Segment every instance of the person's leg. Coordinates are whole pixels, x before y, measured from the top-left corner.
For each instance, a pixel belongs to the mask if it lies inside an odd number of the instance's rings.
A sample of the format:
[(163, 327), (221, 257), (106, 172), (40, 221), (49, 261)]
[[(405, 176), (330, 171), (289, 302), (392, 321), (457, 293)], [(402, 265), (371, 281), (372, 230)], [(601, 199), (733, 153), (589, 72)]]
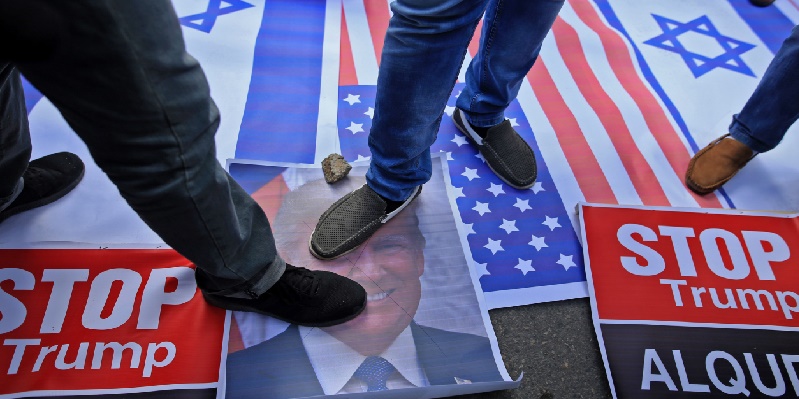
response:
[(311, 325), (299, 319), (302, 315), (279, 298), (265, 298), (290, 291), (290, 299), (313, 302), (326, 312), (319, 318), (336, 321), (355, 317), (366, 302), (362, 287), (343, 278), (315, 275), (334, 282), (330, 290), (344, 290), (346, 301), (337, 309), (322, 305), (331, 293), (325, 288), (316, 299), (303, 297), (306, 283), (269, 291), (275, 283), (284, 284), (284, 278), (294, 276), (300, 281), (307, 281), (278, 256), (268, 220), (258, 205), (224, 170), (216, 159), (214, 135), (219, 124), (219, 113), (210, 95), (207, 81), (199, 63), (186, 53), (180, 26), (170, 2), (166, 0), (129, 1), (98, 0), (51, 3), (68, 22), (68, 40), (49, 62), (20, 64), (20, 70), (58, 109), (86, 144), (96, 162), (118, 188), (123, 198), (164, 241), (198, 267), (197, 281), (207, 298), (214, 298), (214, 304), (238, 310), (262, 311), (262, 305), (274, 310), (295, 310), (291, 321)]
[(767, 69), (755, 90), (744, 106), (739, 114), (735, 115), (729, 129), (731, 136), (735, 139), (745, 144), (753, 150), (760, 153), (769, 151), (777, 146), (783, 138), (787, 131), (799, 118), (799, 50), (799, 25), (793, 29), (791, 34), (784, 42)]
[(454, 123), (478, 149), (497, 176), (513, 187), (521, 189), (528, 188), (534, 184), (537, 172), (534, 152), (505, 119), (504, 110), (516, 97), (524, 78), (536, 60), (543, 42), (563, 4), (563, 0), (491, 0), (487, 9), (478, 53), (470, 64), (466, 76), (466, 85), (456, 103), (457, 109), (453, 115)]
[(504, 121), (504, 111), (518, 94), (522, 81), (532, 67), (538, 56), (542, 44), (563, 4), (563, 0), (490, 0), (485, 14), (479, 50), (466, 71), (466, 85), (457, 100), (457, 108), (463, 110), (467, 121), (470, 125), (478, 127), (492, 127)]
[(27, 169), (31, 154), (31, 145), (29, 133), (27, 116), (19, 73), (12, 64), (0, 62), (0, 212), (7, 208), (20, 193), (23, 187), (22, 173)]
[(13, 64), (0, 62), (0, 222), (20, 213), (55, 201), (70, 192), (82, 179), (84, 171), (83, 162), (74, 154), (63, 152), (46, 156), (29, 162), (31, 154), (31, 144), (26, 109), (20, 75)]
[(367, 184), (338, 201), (320, 217), (311, 239), (310, 250), (316, 257), (323, 259), (337, 258), (355, 249), (418, 195), (422, 185), (430, 179), (432, 171), (430, 148), (436, 138), (447, 101), (453, 88), (469, 42), (485, 8), (486, 0), (452, 0), (433, 2), (426, 0), (396, 0), (391, 6), (393, 13), (385, 38), (377, 84), (374, 118), (368, 140), (371, 153), (371, 163), (366, 175)]
[(471, 0), (431, 2), (426, 0), (399, 0), (391, 4), (393, 12), (385, 38), (378, 78), (374, 118), (369, 137), (369, 145), (372, 157), (367, 177), (368, 186), (387, 200), (403, 201), (409, 197), (416, 187), (428, 181), (431, 173), (430, 146), (434, 143), (448, 98), (453, 88), (473, 32), (485, 9), (486, 0)]
[(799, 79), (795, 79), (799, 74), (799, 25), (784, 42), (767, 69), (757, 87), (744, 106), (740, 113), (734, 116), (729, 128), (729, 133), (715, 140), (694, 155), (689, 163), (685, 178), (687, 186), (696, 193), (707, 194), (719, 188), (733, 177), (758, 153), (770, 151), (780, 143), (788, 130), (799, 118)]

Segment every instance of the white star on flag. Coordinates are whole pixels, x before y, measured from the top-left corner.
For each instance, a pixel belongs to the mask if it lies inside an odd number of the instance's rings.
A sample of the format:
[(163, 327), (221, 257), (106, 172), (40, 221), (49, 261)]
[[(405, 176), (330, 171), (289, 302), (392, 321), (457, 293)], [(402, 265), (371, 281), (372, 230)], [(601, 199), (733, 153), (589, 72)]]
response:
[(372, 107), (368, 107), (368, 109), (365, 113), (364, 111), (364, 115), (366, 115), (370, 117), (370, 119), (373, 119), (374, 113), (374, 108)]
[(479, 201), (476, 201), (476, 205), (472, 209), (476, 211), (482, 216), (486, 213), (490, 213), (491, 212), (489, 209), (488, 203), (483, 203)]
[(509, 234), (515, 231), (519, 231), (519, 229), (515, 226), (516, 221), (510, 221), (503, 218), (503, 222), (500, 226), (501, 229), (505, 230), (507, 234)]
[(465, 235), (476, 234), (476, 233), (473, 228), (473, 222), (472, 224), (468, 224), (464, 223), (464, 231)]
[(486, 189), (488, 191), (492, 193), (496, 197), (500, 194), (505, 194), (504, 190), (501, 185), (490, 183), (490, 188)]
[(478, 152), (475, 156), (475, 157), (479, 159), (484, 163), (486, 163), (486, 161), (484, 157), (481, 153)]
[(350, 126), (345, 129), (348, 130), (349, 130), (354, 134), (364, 131), (362, 127), (363, 127), (363, 124), (357, 124), (353, 122), (351, 122)]
[(543, 237), (538, 237), (534, 235), (532, 235), (532, 240), (527, 244), (533, 246), (539, 251), (544, 247), (548, 247), (548, 246), (545, 242), (545, 238)]
[(535, 183), (531, 189), (534, 193), (534, 194), (538, 194), (541, 191), (546, 191), (543, 187), (541, 182), (535, 182)]
[(481, 277), (485, 275), (489, 275), (491, 274), (487, 269), (487, 263), (476, 263), (475, 265), (475, 269), (478, 275), (478, 277)]
[(516, 127), (520, 126), (517, 122), (517, 118), (507, 118), (508, 122), (509, 120), (512, 127)]
[(461, 175), (468, 178), (470, 182), (471, 181), (476, 178), (479, 178), (479, 176), (476, 169), (473, 169), (466, 167), (464, 172)]
[(567, 270), (572, 267), (576, 267), (576, 265), (573, 261), (573, 256), (571, 255), (565, 256), (567, 255), (560, 254), (560, 259), (556, 262), (564, 267), (564, 270)]
[(371, 156), (365, 156), (358, 154), (358, 156), (355, 162), (365, 161), (369, 161), (371, 158)]
[(455, 109), (455, 107), (453, 106), (446, 106), (444, 111), (448, 116), (452, 116)]
[(455, 199), (459, 198), (466, 197), (466, 196), (463, 191), (465, 189), (462, 187), (455, 187), (453, 186), (452, 188)]
[(453, 161), (454, 159), (452, 155), (452, 152), (446, 152), (446, 160), (449, 161)]
[(527, 273), (535, 270), (532, 266), (532, 261), (530, 260), (524, 260), (520, 258), (516, 258), (518, 259), (518, 263), (514, 268), (518, 269), (526, 276)]
[(455, 135), (455, 136), (451, 141), (458, 145), (459, 148), (461, 146), (468, 143), (465, 137), (459, 135)]
[(532, 209), (529, 205), (529, 200), (523, 200), (517, 197), (516, 202), (513, 206), (518, 208), (521, 212)]
[(547, 225), (549, 227), (551, 231), (558, 227), (562, 227), (559, 223), (557, 217), (553, 218), (548, 217), (550, 216), (545, 216), (546, 220), (541, 224)]
[(343, 99), (343, 101), (348, 102), (350, 106), (351, 106), (356, 103), (360, 103), (360, 95), (358, 95), (348, 94), (347, 98)]
[(501, 245), (501, 240), (493, 240), (490, 238), (488, 238), (488, 244), (487, 244), (483, 247), (491, 250), (492, 254), (496, 254), (496, 252), (500, 251), (504, 251), (504, 247), (503, 249)]

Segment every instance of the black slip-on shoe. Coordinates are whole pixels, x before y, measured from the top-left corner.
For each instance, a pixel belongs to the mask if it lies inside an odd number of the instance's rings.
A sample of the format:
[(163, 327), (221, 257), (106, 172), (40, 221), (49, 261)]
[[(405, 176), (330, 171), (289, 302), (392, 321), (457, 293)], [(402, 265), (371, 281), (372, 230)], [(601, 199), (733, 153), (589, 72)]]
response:
[(294, 324), (312, 327), (327, 327), (343, 323), (353, 319), (365, 309), (367, 296), (364, 288), (354, 281), (331, 272), (321, 271), (314, 271), (286, 264), (285, 272), (278, 281), (263, 294), (254, 299), (237, 298), (217, 295), (203, 291), (203, 296), (209, 304), (229, 310), (254, 312), (270, 316)]
[(315, 257), (325, 260), (334, 259), (344, 255), (354, 250), (372, 236), (378, 228), (390, 220), (410, 204), (420, 194), (422, 186), (418, 186), (411, 195), (398, 208), (391, 212), (387, 212), (387, 203), (373, 190), (365, 184), (363, 186), (344, 196), (336, 202), (321, 215), (309, 242), (310, 251)]
[(0, 222), (12, 216), (53, 202), (59, 199), (75, 188), (82, 179), (85, 172), (85, 165), (77, 155), (66, 152), (59, 152), (31, 161), (23, 175), (23, 189), (14, 201), (0, 213)]
[(456, 109), (452, 117), (455, 124), (471, 143), (476, 146), (488, 165), (499, 178), (512, 187), (519, 189), (528, 189), (534, 185), (537, 174), (537, 169), (534, 152), (529, 145), (512, 127), (510, 121), (506, 120), (488, 130), (485, 138), (481, 138), (467, 122), (462, 110)]

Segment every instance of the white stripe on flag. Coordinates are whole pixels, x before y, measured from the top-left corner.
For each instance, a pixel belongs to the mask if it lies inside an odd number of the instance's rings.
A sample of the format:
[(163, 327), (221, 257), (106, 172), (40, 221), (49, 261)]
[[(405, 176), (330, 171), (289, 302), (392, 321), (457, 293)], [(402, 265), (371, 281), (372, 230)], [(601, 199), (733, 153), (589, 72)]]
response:
[(579, 231), (579, 226), (575, 211), (575, 205), (579, 202), (584, 202), (585, 198), (563, 151), (560, 145), (554, 129), (540, 105), (540, 101), (536, 97), (526, 76), (521, 85), (517, 99), (532, 129), (538, 147), (541, 151), (540, 155), (548, 167), (548, 169), (575, 231)]
[(343, 0), (344, 12), (353, 55), (357, 79), (360, 85), (373, 85), (377, 84), (378, 66), (376, 52), (369, 27), (368, 20), (363, 0)]
[(576, 119), (582, 133), (594, 154), (618, 202), (633, 205), (640, 205), (642, 202), (609, 136), (599, 118), (584, 97), (562, 59), (553, 35), (548, 35), (544, 42), (540, 54), (546, 65), (559, 92)]
[[(650, 130), (641, 111), (633, 99), (620, 83), (611, 67), (603, 46), (597, 34), (581, 21), (567, 1), (559, 14), (562, 19), (576, 30), (587, 60), (600, 85), (618, 108), (634, 142), (644, 158), (651, 168), (669, 201), (672, 206), (687, 206), (695, 207), (699, 204), (684, 188), (682, 177), (677, 175)], [(644, 80), (639, 73), (638, 79)], [(635, 59), (634, 53), (630, 58)], [(675, 131), (679, 130), (674, 126)]]
[(319, 109), (317, 124), (315, 164), (318, 164), (331, 153), (340, 153), (340, 144), (338, 136), (337, 118), (338, 98), (338, 81), (340, 61), (341, 15), (342, 4), (340, 0), (327, 0), (325, 7), (324, 37), (323, 47)]
[[(225, 164), (226, 160), (235, 156), (235, 149), (244, 112), (251, 79), (255, 47), (264, 12), (264, 0), (247, 1), (254, 6), (217, 18), (210, 32), (204, 32), (193, 28), (181, 27), (188, 52), (199, 61), (207, 77), (209, 86), (222, 117), (215, 139), (217, 151), (217, 158), (221, 164)], [(178, 16), (192, 15), (204, 12), (207, 4), (190, 0), (172, 0)]]
[(782, 1), (777, 1), (772, 5), (776, 7), (787, 17), (795, 24), (799, 24), (799, 3), (795, 0), (784, 0)]
[(469, 64), (471, 63), (472, 57), (469, 53), (467, 50), (463, 63), (459, 72), (458, 78), (458, 82), (464, 83), (466, 80), (466, 72), (468, 69)]

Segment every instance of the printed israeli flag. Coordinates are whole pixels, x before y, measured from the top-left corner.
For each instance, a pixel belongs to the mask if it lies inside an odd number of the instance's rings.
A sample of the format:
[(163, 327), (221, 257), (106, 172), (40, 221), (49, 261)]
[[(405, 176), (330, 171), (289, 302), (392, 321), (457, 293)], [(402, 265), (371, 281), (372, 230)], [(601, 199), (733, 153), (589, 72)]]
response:
[[(622, 0), (594, 0), (609, 25), (624, 35), (640, 62), (641, 71), (680, 130), (691, 152), (695, 152), (726, 132), (733, 115), (740, 111), (765, 73), (766, 69), (784, 40), (799, 21), (799, 8), (794, 0), (779, 1), (773, 6), (762, 8), (752, 6), (748, 0), (733, 0), (713, 2), (698, 2), (687, 0), (649, 1), (645, 2)], [(799, 195), (789, 182), (799, 171), (799, 166), (791, 154), (799, 143), (798, 127), (794, 126), (787, 134), (783, 143), (773, 151), (757, 157), (736, 177), (715, 194), (726, 206), (746, 209), (795, 210), (799, 200)]]

